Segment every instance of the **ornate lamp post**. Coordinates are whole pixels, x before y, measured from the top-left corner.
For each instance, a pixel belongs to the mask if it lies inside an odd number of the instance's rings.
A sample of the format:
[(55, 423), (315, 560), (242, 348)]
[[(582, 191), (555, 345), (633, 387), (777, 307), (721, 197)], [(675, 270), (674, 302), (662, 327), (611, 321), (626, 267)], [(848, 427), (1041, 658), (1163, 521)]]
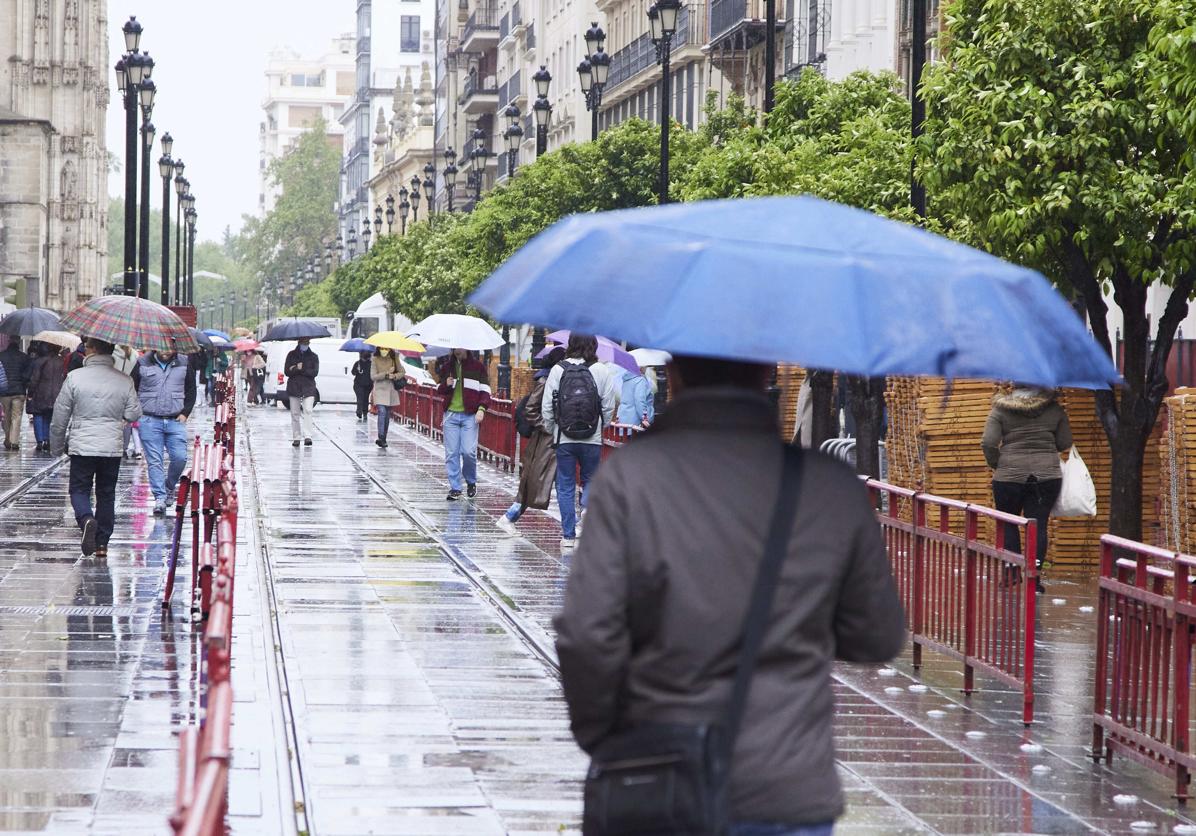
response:
[(162, 156), (158, 159), (159, 171), (163, 185), (161, 234), (162, 238), (161, 257), (161, 305), (169, 305), (171, 301), (169, 272), (170, 262), (170, 185), (174, 170), (174, 163), (171, 157), (173, 140), (168, 131), (161, 139)]
[(552, 110), (548, 97), (552, 77), (545, 65), (541, 65), (539, 69), (532, 77), (537, 93), (537, 98), (533, 106), (537, 129), (536, 142), (536, 153), (537, 157), (547, 151), (548, 127)]
[(514, 178), (518, 160), (518, 152), (523, 136), (523, 129), (519, 123), (521, 115), (517, 106), (512, 103), (504, 109), (503, 114), (508, 120), (509, 124), (503, 135), (507, 143), (508, 151), (508, 177)]
[(422, 185), (427, 203), (428, 214), (429, 220), (435, 215), (435, 184), (436, 170), (433, 162), (430, 162), (425, 165), (423, 170), (424, 174)]
[(182, 203), (183, 197), (186, 192), (187, 181), (183, 174), (186, 166), (181, 159), (174, 162), (174, 186), (176, 205), (175, 252), (175, 274), (176, 278), (174, 299), (176, 304), (184, 304), (184, 298), (183, 275), (181, 261), (183, 246), (182, 226), (184, 209)]
[(347, 244), (348, 259), (351, 261), (354, 259), (357, 242), (357, 237), (356, 228), (350, 225), (348, 233)]
[(376, 206), (374, 212), (374, 232), (380, 239), (381, 233), (383, 210), (381, 206)]
[(342, 236), (339, 232), (335, 239), (334, 247), (336, 254), (336, 261), (338, 268), (344, 261), (344, 241)]
[(418, 214), (421, 197), (421, 191), (422, 183), (420, 178), (414, 174), (410, 182), (411, 187), (410, 196), (413, 211), (412, 222), (414, 223), (418, 222)]
[(369, 250), (372, 233), (369, 218), (363, 218), (362, 225), (363, 255), (365, 255)]
[(138, 97), (145, 70), (144, 57), (138, 52), (143, 26), (132, 16), (122, 27), (127, 52), (115, 65), (118, 89), (121, 93), (125, 110), (126, 125), (125, 161), (123, 291), (125, 295), (137, 295), (136, 237), (137, 215), (136, 211), (137, 191)]
[(668, 202), (669, 170), (669, 132), (671, 121), (671, 78), (670, 61), (672, 46), (672, 39), (676, 32), (678, 17), (681, 7), (681, 0), (657, 0), (648, 11), (652, 40), (656, 47), (657, 59), (662, 68), (660, 93), (661, 143), (661, 160), (660, 181), (658, 189), (658, 203), (662, 205)]
[(390, 236), (393, 234), (392, 229), (395, 216), (395, 200), (392, 194), (388, 194), (385, 200), (386, 208), (385, 213), (387, 228), (387, 235)]
[(194, 288), (194, 253), (195, 231), (197, 219), (197, 213), (194, 207), (194, 198), (189, 196), (189, 206), (186, 211), (185, 216), (187, 231), (187, 252), (186, 256), (187, 286), (187, 296), (185, 304), (192, 304)]
[(582, 90), (585, 96), (586, 108), (591, 114), (592, 139), (596, 139), (598, 132), (598, 118), (602, 100), (602, 94), (609, 75), (610, 57), (604, 50), (606, 35), (597, 22), (593, 22), (584, 36), (587, 47), (587, 55), (579, 64), (577, 69)]
[(154, 101), (156, 94), (156, 86), (150, 77), (155, 63), (146, 54), (145, 61), (144, 78), (139, 90), (139, 99), (142, 117), (142, 142), (140, 162), (140, 228), (138, 246), (138, 269), (139, 289), (138, 296), (149, 299), (149, 231), (150, 209), (150, 156), (155, 135), (155, 129), (151, 120)]
[(459, 168), (455, 165), (456, 155), (455, 150), (450, 146), (443, 154), (445, 162), (445, 167), (442, 172), (445, 184), (445, 188), (447, 200), (447, 211), (452, 214), (453, 208), (454, 190)]
[(330, 275), (332, 271), (332, 256), (333, 245), (331, 240), (325, 243), (324, 254), (324, 269), (325, 275)]
[(405, 237), (408, 214), (411, 211), (412, 205), (409, 199), (409, 193), (407, 188), (404, 186), (400, 188), (399, 214), (401, 222), (401, 234)]

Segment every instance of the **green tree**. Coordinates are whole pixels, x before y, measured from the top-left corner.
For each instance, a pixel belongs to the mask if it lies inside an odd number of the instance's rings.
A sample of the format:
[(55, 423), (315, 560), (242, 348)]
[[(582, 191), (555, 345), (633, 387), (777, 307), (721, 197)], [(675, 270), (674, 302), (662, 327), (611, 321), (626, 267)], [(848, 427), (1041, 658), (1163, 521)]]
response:
[(324, 281), (306, 286), (297, 293), (294, 303), (281, 313), (285, 316), (310, 317), (341, 317), (341, 312), (333, 302), (330, 296), (330, 282)]
[[(923, 84), (929, 115), (918, 168), (934, 204), (958, 236), (1046, 273), (1083, 306), (1097, 341), (1112, 354), (1105, 290), (1109, 289), (1124, 318), (1123, 389), (1097, 392), (1096, 403), (1113, 455), (1110, 531), (1130, 538), (1141, 538), (1142, 467), (1145, 447), (1168, 387), (1165, 367), (1196, 281), (1194, 180), (1187, 162), (1191, 147), (1173, 114), (1189, 103), (1176, 98), (1173, 86), (1156, 84), (1161, 53), (1151, 46), (1151, 35), (1163, 21), (1154, 4), (1132, 0), (961, 0), (948, 7), (944, 43), (947, 59), (927, 72)], [(1151, 341), (1146, 306), (1147, 287), (1156, 281), (1174, 288)]]

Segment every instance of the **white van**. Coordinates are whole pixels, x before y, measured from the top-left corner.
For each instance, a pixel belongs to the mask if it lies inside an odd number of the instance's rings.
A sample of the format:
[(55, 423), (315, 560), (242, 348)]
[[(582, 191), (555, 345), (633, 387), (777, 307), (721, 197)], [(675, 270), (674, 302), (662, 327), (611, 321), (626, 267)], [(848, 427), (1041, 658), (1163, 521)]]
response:
[[(351, 368), (358, 358), (357, 353), (340, 351), (344, 339), (337, 337), (311, 339), (311, 349), (319, 357), (320, 369), (316, 382), (320, 403), (356, 404)], [(283, 367), (287, 354), (297, 346), (295, 341), (266, 343), (266, 373), (264, 389), (265, 399), (286, 407), (290, 405), (286, 397), (286, 379)]]

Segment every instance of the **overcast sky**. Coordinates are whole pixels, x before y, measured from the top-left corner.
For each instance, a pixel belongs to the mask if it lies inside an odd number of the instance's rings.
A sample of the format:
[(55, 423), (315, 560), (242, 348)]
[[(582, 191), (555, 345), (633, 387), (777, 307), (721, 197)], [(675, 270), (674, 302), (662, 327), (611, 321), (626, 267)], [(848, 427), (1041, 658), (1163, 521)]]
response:
[[(196, 201), (200, 239), (219, 240), (226, 226), (238, 231), (242, 215), (257, 212), (258, 178), (258, 127), (262, 117), (261, 104), (265, 89), (264, 72), (268, 53), (276, 47), (291, 47), (307, 58), (326, 53), (333, 36), (354, 30), (355, 0), (202, 0), (198, 3), (179, 0), (154, 0), (134, 4), (109, 2), (110, 64), (114, 65), (124, 50), (121, 28), (133, 13), (144, 26), (141, 47), (156, 61), (153, 76), (157, 89), (153, 118), (158, 137), (169, 131), (175, 141), (173, 156), (183, 159)], [(110, 69), (111, 102), (108, 113), (107, 139), (109, 151), (124, 159), (124, 113)], [(109, 192), (116, 197), (124, 194), (123, 172), (110, 175)], [(161, 200), (161, 179), (154, 177), (152, 206), (158, 208)], [(156, 142), (152, 157), (154, 174), (161, 151)]]

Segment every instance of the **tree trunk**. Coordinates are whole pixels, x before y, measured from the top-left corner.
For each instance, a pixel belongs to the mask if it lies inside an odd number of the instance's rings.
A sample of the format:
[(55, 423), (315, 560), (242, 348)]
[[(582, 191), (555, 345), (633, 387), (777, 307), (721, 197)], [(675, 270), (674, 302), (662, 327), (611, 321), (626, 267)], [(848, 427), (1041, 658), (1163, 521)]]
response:
[(880, 470), (879, 444), (883, 426), (885, 382), (885, 377), (870, 378), (850, 375), (847, 379), (849, 407), (856, 423), (856, 469), (859, 474), (878, 479), (881, 477)]
[(1140, 542), (1143, 536), (1142, 503), (1143, 499), (1142, 475), (1146, 445), (1154, 425), (1154, 421), (1145, 421), (1141, 410), (1122, 409), (1117, 434), (1111, 443), (1112, 463), (1109, 533)]
[(808, 378), (811, 390), (812, 412), (811, 448), (817, 450), (826, 440), (835, 437), (837, 433), (833, 419), (834, 411), (834, 372), (811, 369)]

